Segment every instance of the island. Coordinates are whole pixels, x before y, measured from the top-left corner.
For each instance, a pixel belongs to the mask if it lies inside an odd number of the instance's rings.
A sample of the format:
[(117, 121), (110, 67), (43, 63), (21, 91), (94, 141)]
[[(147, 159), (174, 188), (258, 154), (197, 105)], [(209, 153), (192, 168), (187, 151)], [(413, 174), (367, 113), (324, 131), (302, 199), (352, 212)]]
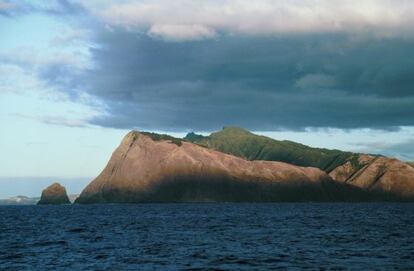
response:
[[(79, 204), (102, 203), (199, 202), (280, 202), (293, 201), (297, 202), (310, 201), (321, 202), (344, 201), (414, 201), (414, 168), (412, 163), (375, 154), (356, 153), (310, 147), (291, 141), (280, 141), (254, 134), (244, 129), (236, 127), (224, 127), (223, 130), (211, 134), (207, 136), (190, 133), (184, 138), (176, 138), (169, 135), (134, 131), (128, 133), (114, 152), (104, 170), (84, 189), (74, 202)], [(69, 203), (65, 188), (56, 183), (43, 191), (39, 204), (52, 204)]]

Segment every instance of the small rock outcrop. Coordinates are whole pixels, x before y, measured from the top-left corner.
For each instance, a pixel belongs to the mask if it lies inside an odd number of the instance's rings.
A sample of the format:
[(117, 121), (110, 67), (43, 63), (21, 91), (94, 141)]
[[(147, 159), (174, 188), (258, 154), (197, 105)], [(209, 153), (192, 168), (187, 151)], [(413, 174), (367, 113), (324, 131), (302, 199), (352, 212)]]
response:
[(296, 166), (281, 162), (259, 161), (252, 161), (206, 148), (195, 144), (161, 135), (142, 133), (133, 131), (128, 134), (114, 153), (102, 173), (85, 188), (75, 202), (80, 203), (128, 203), (151, 202), (263, 202), (288, 201), (334, 201), (351, 199), (358, 189), (348, 185), (335, 182), (324, 172), (318, 168)]
[(71, 203), (67, 194), (66, 191), (65, 187), (62, 186), (58, 183), (54, 183), (43, 190), (42, 193), (41, 198), (38, 203), (39, 205), (44, 204), (69, 204)]

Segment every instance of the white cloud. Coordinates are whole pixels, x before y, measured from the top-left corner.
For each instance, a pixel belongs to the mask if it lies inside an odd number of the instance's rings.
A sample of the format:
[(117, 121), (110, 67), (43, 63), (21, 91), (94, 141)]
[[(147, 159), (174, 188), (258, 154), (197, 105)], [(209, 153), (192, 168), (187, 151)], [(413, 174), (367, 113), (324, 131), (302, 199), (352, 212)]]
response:
[(303, 89), (309, 89), (330, 88), (335, 86), (335, 79), (332, 75), (321, 74), (317, 73), (319, 74), (308, 74), (302, 77), (298, 80), (295, 83), (295, 87), (297, 87)]
[(52, 39), (50, 43), (54, 46), (64, 46), (81, 44), (87, 44), (88, 37), (90, 34), (90, 32), (86, 30), (74, 29), (67, 29)]
[(58, 125), (70, 127), (93, 127), (89, 123), (90, 119), (100, 114), (99, 112), (91, 111), (83, 116), (76, 116), (74, 111), (70, 113), (72, 113), (70, 117), (66, 116), (58, 115), (38, 115), (28, 114), (16, 113), (10, 114), (11, 116), (38, 121), (47, 124), (54, 125)]
[(15, 65), (23, 68), (27, 71), (31, 70), (35, 70), (43, 67), (52, 65), (65, 66), (69, 66), (75, 69), (81, 70), (90, 67), (91, 64), (88, 58), (88, 55), (83, 54), (78, 51), (73, 52), (69, 51), (52, 51), (43, 52), (39, 49), (31, 47), (26, 46), (24, 47), (18, 47), (12, 50), (5, 52), (0, 52), (0, 62), (3, 64)]
[(212, 38), (217, 34), (213, 29), (200, 25), (152, 25), (148, 31), (148, 34), (153, 37), (158, 37), (163, 39), (167, 41), (184, 41), (199, 40)]
[(222, 32), (243, 34), (268, 35), (293, 33), (335, 32), (368, 33), (384, 36), (407, 34), (414, 25), (414, 1), (408, 0), (350, 0), (346, 1), (332, 0), (259, 0), (255, 1), (243, 0), (208, 0), (204, 1), (182, 0), (171, 1), (165, 0), (149, 0), (145, 1), (129, 1), (118, 4), (109, 4), (105, 7), (95, 11), (110, 25), (120, 26), (141, 31), (149, 31), (149, 34), (163, 37), (170, 40), (189, 40), (214, 37), (216, 33)]

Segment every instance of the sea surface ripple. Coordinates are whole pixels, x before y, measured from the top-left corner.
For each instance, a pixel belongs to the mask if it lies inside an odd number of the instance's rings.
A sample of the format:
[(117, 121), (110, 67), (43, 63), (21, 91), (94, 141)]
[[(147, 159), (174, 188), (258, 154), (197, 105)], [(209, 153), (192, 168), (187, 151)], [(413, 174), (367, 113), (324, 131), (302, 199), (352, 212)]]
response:
[(279, 270), (414, 270), (414, 203), (308, 203), (240, 204), (231, 203), (213, 204), (200, 204), (130, 204), (43, 206), (0, 206), (0, 270)]

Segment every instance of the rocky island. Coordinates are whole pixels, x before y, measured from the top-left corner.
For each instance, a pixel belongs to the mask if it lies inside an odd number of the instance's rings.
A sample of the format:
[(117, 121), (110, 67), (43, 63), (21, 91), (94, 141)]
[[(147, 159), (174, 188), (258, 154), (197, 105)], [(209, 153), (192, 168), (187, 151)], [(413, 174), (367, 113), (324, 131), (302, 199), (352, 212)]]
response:
[(87, 186), (74, 203), (129, 203), (152, 202), (259, 202), (294, 201), (369, 201), (378, 200), (409, 201), (414, 200), (414, 168), (401, 161), (377, 155), (368, 155), (332, 150), (313, 148), (290, 141), (279, 141), (256, 135), (240, 128), (226, 127), (221, 131), (207, 136), (190, 133), (183, 140), (166, 135), (133, 131), (127, 134), (100, 175)]
[(66, 191), (65, 187), (62, 186), (58, 183), (53, 183), (53, 184), (49, 186), (42, 191), (41, 197), (38, 203), (36, 203), (40, 205), (51, 204), (69, 204), (71, 203), (67, 194)]

